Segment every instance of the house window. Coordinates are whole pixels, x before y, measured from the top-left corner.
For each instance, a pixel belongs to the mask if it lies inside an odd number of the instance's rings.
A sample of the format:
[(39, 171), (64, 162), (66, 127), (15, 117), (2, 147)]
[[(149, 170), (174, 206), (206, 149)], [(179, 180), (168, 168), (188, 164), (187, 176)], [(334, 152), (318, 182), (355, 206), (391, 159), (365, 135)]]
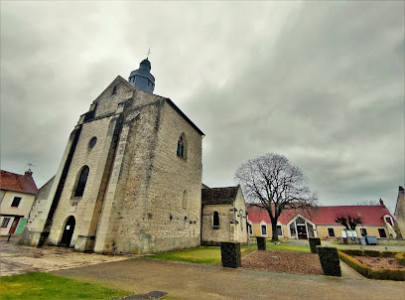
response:
[(334, 229), (332, 228), (328, 228), (328, 234), (330, 237), (334, 237), (335, 236)]
[(2, 222), (1, 224), (1, 228), (7, 228), (10, 221), (10, 218), (6, 217), (5, 217)]
[(381, 238), (386, 238), (386, 234), (385, 229), (381, 228), (379, 228), (378, 231)]
[(114, 86), (112, 93), (113, 95), (116, 94), (117, 88), (117, 86)]
[(247, 224), (248, 230), (248, 232), (251, 236), (253, 234), (252, 227), (252, 225), (251, 224)]
[(281, 225), (277, 225), (277, 232), (278, 236), (282, 236), (282, 229)]
[(84, 166), (81, 171), (77, 184), (74, 195), (76, 197), (82, 197), (83, 195), (87, 180), (89, 172), (89, 168), (88, 166)]
[(177, 156), (184, 159), (186, 158), (186, 146), (184, 134), (183, 134), (179, 137), (177, 145)]
[(262, 235), (268, 236), (267, 235), (267, 225), (261, 225), (261, 229)]
[(364, 228), (360, 228), (361, 237), (362, 236), (364, 236), (362, 237), (367, 236), (367, 230)]
[(218, 229), (220, 225), (219, 218), (219, 214), (216, 210), (213, 214), (213, 227), (214, 229)]
[(22, 198), (20, 197), (14, 197), (13, 201), (12, 202), (11, 207), (18, 207), (20, 203)]

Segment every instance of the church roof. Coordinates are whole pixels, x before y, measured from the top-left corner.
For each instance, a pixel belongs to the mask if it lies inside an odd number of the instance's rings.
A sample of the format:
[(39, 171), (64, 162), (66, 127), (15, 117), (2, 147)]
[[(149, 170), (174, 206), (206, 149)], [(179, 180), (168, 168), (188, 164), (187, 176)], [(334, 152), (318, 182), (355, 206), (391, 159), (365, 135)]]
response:
[(23, 175), (17, 174), (2, 170), (0, 170), (0, 189), (3, 190), (31, 194), (35, 195), (39, 191), (32, 176), (30, 172), (27, 172)]
[[(346, 217), (350, 216), (355, 217), (361, 217), (362, 225), (377, 226), (386, 226), (383, 217), (387, 215), (392, 217), (387, 208), (383, 205), (345, 206), (321, 206), (306, 210), (302, 209), (287, 209), (282, 212), (279, 218), (279, 223), (286, 224), (292, 220), (295, 216), (300, 215), (317, 225), (342, 225), (336, 222), (337, 217)], [(260, 223), (262, 220), (267, 223), (271, 223), (270, 218), (266, 210), (260, 207), (252, 206), (248, 206), (248, 218), (251, 223)]]
[(239, 187), (240, 186), (235, 186), (233, 187), (211, 188), (203, 188), (202, 191), (202, 204), (205, 205), (226, 204), (231, 204), (235, 201)]

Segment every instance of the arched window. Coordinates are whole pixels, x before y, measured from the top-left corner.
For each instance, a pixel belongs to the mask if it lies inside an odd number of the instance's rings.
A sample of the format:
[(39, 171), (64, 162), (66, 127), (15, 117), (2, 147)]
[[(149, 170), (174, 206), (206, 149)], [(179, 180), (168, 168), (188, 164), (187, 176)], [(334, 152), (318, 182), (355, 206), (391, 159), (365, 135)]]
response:
[(213, 228), (215, 229), (219, 228), (220, 224), (219, 218), (219, 214), (216, 210), (213, 214)]
[(88, 166), (84, 166), (81, 171), (77, 183), (74, 194), (75, 197), (82, 197), (83, 195), (87, 180), (89, 172), (89, 168)]
[(184, 135), (185, 134), (181, 134), (178, 140), (177, 147), (177, 156), (184, 159), (186, 158), (186, 143)]

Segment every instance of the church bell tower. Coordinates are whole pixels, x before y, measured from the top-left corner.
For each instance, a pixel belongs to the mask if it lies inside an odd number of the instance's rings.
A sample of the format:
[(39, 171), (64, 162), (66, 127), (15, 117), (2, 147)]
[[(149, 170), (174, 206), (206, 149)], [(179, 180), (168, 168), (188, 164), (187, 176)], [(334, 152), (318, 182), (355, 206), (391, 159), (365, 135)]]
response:
[(149, 93), (153, 93), (155, 84), (155, 80), (154, 76), (150, 73), (151, 68), (151, 64), (147, 57), (140, 64), (139, 69), (135, 70), (131, 72), (128, 80), (132, 85), (144, 91)]

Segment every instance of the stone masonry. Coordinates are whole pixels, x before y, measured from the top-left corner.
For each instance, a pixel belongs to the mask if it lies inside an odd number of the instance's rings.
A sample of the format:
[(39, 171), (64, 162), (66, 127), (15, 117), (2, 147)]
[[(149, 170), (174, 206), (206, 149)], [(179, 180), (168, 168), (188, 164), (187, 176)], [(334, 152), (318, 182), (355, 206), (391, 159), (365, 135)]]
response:
[[(22, 239), (24, 243), (32, 245), (48, 244), (59, 245), (66, 228), (67, 219), (73, 215), (75, 223), (70, 245), (78, 251), (94, 251), (104, 253), (140, 253), (157, 252), (180, 248), (192, 247), (200, 245), (201, 209), (202, 133), (177, 107), (170, 99), (142, 91), (118, 76), (91, 105), (89, 111), (81, 116), (69, 139), (60, 165), (49, 192), (48, 198), (36, 204), (35, 212), (27, 226)], [(83, 195), (79, 197), (74, 197), (81, 172), (86, 165), (90, 169)], [(180, 136), (184, 136), (185, 150), (184, 158), (176, 155), (177, 144)], [(98, 139), (92, 148), (90, 142), (94, 138)]]

